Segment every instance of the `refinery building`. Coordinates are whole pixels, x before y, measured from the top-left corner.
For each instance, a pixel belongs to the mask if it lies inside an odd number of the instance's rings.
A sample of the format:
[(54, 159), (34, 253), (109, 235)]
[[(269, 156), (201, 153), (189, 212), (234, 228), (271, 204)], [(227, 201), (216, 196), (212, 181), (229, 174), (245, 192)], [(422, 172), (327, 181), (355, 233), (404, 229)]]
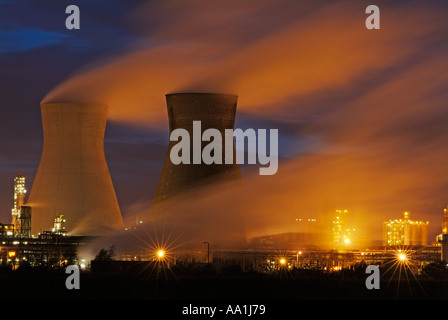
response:
[(428, 244), (428, 226), (429, 222), (425, 221), (415, 221), (410, 219), (410, 212), (406, 211), (404, 214), (403, 219), (398, 219), (387, 221), (383, 223), (383, 245), (391, 247), (392, 246), (423, 246)]
[(54, 218), (53, 225), (49, 230), (44, 230), (36, 235), (31, 234), (32, 208), (24, 204), (25, 197), (27, 192), (25, 185), (25, 177), (23, 173), (16, 173), (14, 181), (14, 196), (13, 207), (11, 211), (12, 220), (10, 224), (0, 224), (0, 267), (8, 266), (14, 268), (23, 265), (28, 265), (34, 267), (51, 267), (49, 268), (61, 267), (75, 263), (80, 263), (77, 259), (77, 250), (80, 245), (84, 245), (89, 237), (79, 236), (68, 236), (65, 229), (65, 219), (64, 215), (59, 215)]

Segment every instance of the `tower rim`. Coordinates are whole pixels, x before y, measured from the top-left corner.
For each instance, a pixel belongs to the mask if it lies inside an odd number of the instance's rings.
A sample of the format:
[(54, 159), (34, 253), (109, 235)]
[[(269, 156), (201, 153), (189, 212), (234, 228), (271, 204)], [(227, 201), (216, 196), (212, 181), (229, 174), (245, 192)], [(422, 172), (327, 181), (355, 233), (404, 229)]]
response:
[(178, 95), (176, 96), (183, 95), (207, 95), (211, 96), (213, 95), (222, 96), (226, 96), (238, 98), (239, 96), (235, 94), (224, 93), (214, 92), (174, 92), (173, 93), (169, 93), (165, 94), (166, 97), (171, 96)]

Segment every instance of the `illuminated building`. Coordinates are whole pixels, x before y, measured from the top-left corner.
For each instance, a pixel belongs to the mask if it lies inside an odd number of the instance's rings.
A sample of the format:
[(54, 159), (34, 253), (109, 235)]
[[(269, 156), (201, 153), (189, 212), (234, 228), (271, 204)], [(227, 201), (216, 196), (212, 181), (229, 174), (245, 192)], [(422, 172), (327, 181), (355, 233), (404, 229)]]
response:
[(15, 232), (15, 228), (13, 224), (0, 224), (0, 238), (11, 237), (13, 237)]
[(84, 237), (68, 236), (57, 235), (50, 232), (44, 233), (35, 238), (19, 238), (3, 236), (1, 231), (3, 226), (0, 224), (0, 238), (1, 242), (0, 259), (0, 264), (4, 267), (8, 266), (17, 267), (20, 265), (27, 265), (35, 267), (41, 266), (50, 267), (59, 267), (65, 264), (73, 264), (78, 262), (78, 247), (88, 244), (88, 238)]
[(444, 209), (442, 224), (442, 234), (448, 234), (448, 207)]
[(9, 232), (13, 232), (14, 236), (21, 237), (30, 237), (31, 233), (31, 208), (23, 205), (25, 201), (25, 197), (27, 191), (25, 187), (25, 177), (23, 173), (16, 173), (16, 176), (14, 180), (14, 202), (13, 207), (11, 211), (12, 217), (12, 226), (14, 227), (14, 231), (7, 231)]
[(441, 260), (448, 262), (448, 207), (444, 209), (442, 223), (442, 234), (438, 235), (435, 239), (440, 243), (441, 247)]
[(417, 221), (410, 220), (410, 212), (404, 212), (404, 216), (403, 219), (399, 219), (387, 221), (383, 223), (383, 245), (388, 246), (418, 245), (427, 245), (428, 241), (428, 226), (429, 222)]
[(25, 187), (25, 177), (23, 173), (16, 173), (16, 176), (14, 182), (14, 204), (12, 210), (12, 224), (15, 225), (16, 229), (20, 229), (20, 224), (21, 220), (20, 219), (21, 207), (22, 207), (24, 203), (25, 197), (27, 191)]
[(12, 224), (4, 224), (0, 223), (0, 266), (14, 269), (22, 265), (36, 266), (57, 267), (69, 263), (74, 263), (77, 259), (77, 248), (87, 243), (89, 237), (71, 236), (66, 236), (65, 227), (66, 218), (62, 215), (57, 216), (54, 220), (53, 229), (50, 231), (44, 231), (36, 237), (31, 235), (31, 207), (23, 205), (26, 193), (25, 184), (25, 176), (21, 173), (17, 173), (14, 182), (14, 205), (12, 209)]
[(65, 227), (64, 225), (66, 221), (64, 217), (64, 215), (59, 215), (55, 218), (54, 222), (54, 226), (52, 230), (53, 233), (59, 235), (66, 235)]
[(335, 217), (333, 221), (333, 247), (336, 249), (346, 249), (350, 245), (351, 245), (355, 237), (356, 229), (349, 227), (348, 221), (348, 217), (349, 211), (345, 209), (344, 210), (338, 209), (336, 213)]
[(13, 224), (0, 224), (0, 265), (4, 267), (10, 267), (14, 269), (21, 265), (55, 267), (59, 267), (65, 264), (71, 264), (77, 261), (77, 253), (78, 247), (87, 244), (89, 239), (88, 237), (70, 236), (66, 236), (64, 225), (65, 221), (64, 216), (60, 215), (55, 219), (53, 231), (44, 231), (36, 237), (31, 237), (31, 215), (30, 217), (31, 208), (23, 205), (20, 216), (21, 222), (21, 230), (17, 230)]

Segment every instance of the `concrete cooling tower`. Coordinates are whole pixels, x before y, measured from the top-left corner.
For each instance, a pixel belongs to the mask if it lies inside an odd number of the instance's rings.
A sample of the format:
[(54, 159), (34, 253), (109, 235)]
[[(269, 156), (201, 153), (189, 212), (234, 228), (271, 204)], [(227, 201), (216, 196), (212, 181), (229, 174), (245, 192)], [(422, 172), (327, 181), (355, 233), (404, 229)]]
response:
[(63, 103), (50, 103), (41, 105), (44, 139), (43, 152), (38, 170), (36, 174), (27, 205), (32, 207), (32, 221), (31, 232), (35, 235), (43, 231), (51, 231), (55, 218), (59, 215), (63, 215), (66, 221), (65, 228), (68, 234), (79, 235), (104, 235), (110, 231), (123, 228), (123, 221), (104, 153), (104, 136), (106, 125), (108, 109), (107, 105)]
[[(202, 93), (175, 93), (166, 95), (170, 135), (176, 128), (182, 128), (188, 131), (190, 135), (190, 150), (193, 150), (193, 121), (201, 121), (201, 133), (210, 128), (219, 129), (223, 138), (223, 144), (222, 152), (223, 158), (225, 153), (224, 148), (224, 133), (225, 129), (233, 129), (234, 127), (238, 96), (226, 94)], [(192, 188), (222, 179), (228, 180), (233, 179), (241, 179), (241, 174), (240, 169), (235, 160), (235, 149), (233, 152), (233, 164), (193, 164), (193, 151), (190, 152), (191, 164), (173, 164), (170, 158), (171, 149), (179, 142), (170, 140), (166, 157), (162, 171), (151, 206), (151, 210), (163, 202)], [(203, 146), (210, 142), (203, 142)]]

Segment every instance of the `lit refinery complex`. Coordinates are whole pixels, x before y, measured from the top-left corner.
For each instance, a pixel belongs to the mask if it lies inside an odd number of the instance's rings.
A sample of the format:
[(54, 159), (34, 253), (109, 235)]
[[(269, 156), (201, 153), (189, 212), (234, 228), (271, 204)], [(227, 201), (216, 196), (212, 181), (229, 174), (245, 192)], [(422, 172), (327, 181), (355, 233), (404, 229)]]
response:
[[(239, 264), (243, 269), (252, 268), (265, 272), (274, 271), (284, 268), (319, 268), (333, 272), (361, 263), (380, 263), (386, 261), (395, 255), (409, 255), (422, 269), (426, 264), (446, 260), (448, 212), (445, 208), (443, 214), (442, 233), (428, 245), (428, 222), (410, 220), (410, 213), (405, 211), (403, 219), (394, 219), (383, 223), (383, 238), (382, 245), (367, 247), (363, 250), (354, 248), (353, 243), (359, 241), (357, 229), (348, 224), (350, 212), (346, 209), (335, 210), (331, 228), (328, 233), (331, 237), (328, 249), (318, 236), (301, 232), (276, 234), (251, 238), (246, 250), (214, 250), (211, 256), (209, 244), (207, 250), (193, 250), (187, 253), (161, 246), (140, 255), (123, 254), (116, 259), (124, 261), (150, 261), (167, 259), (166, 263), (167, 267), (177, 263), (198, 263)], [(79, 235), (69, 235), (70, 229), (66, 229), (67, 221), (65, 216), (61, 214), (54, 217), (52, 226), (35, 234), (31, 233), (32, 215), (32, 208), (24, 203), (26, 193), (25, 176), (21, 173), (17, 173), (14, 182), (14, 195), (11, 213), (12, 222), (8, 224), (0, 224), (1, 251), (0, 262), (2, 266), (17, 269), (20, 265), (41, 266), (56, 268), (71, 264), (88, 265), (87, 261), (78, 256), (78, 249), (99, 236)], [(317, 223), (316, 219), (295, 219), (310, 225)], [(135, 226), (123, 228), (123, 230), (132, 230), (144, 221), (138, 220)]]
[[(17, 172), (14, 180), (11, 222), (0, 224), (0, 263), (3, 267), (16, 269), (22, 266), (57, 268), (73, 264), (88, 266), (92, 261), (80, 255), (80, 250), (94, 241), (116, 234), (125, 234), (145, 224), (147, 219), (143, 218), (134, 226), (125, 227), (104, 153), (104, 135), (107, 117), (107, 106), (94, 104), (52, 103), (41, 105), (44, 139), (44, 146), (40, 163), (27, 201), (26, 176)], [(383, 222), (383, 243), (360, 245), (365, 240), (358, 227), (349, 223), (351, 213), (349, 209), (332, 209), (330, 220), (322, 221), (314, 217), (298, 218), (292, 222), (306, 227), (298, 232), (276, 233), (253, 237), (242, 243), (239, 249), (217, 247), (206, 238), (201, 240), (199, 247), (181, 250), (155, 240), (156, 245), (142, 252), (121, 250), (119, 242), (115, 244), (119, 253), (113, 257), (116, 262), (129, 263), (145, 261), (164, 261), (164, 266), (169, 268), (177, 264), (196, 264), (237, 265), (243, 270), (252, 270), (263, 272), (303, 268), (336, 272), (362, 263), (371, 264), (385, 263), (395, 257), (412, 260), (417, 274), (428, 264), (448, 260), (448, 214), (445, 208), (440, 234), (434, 240), (428, 239), (428, 222), (411, 220), (410, 212), (404, 212), (403, 218)], [(150, 216), (164, 215), (173, 203), (173, 199), (185, 193), (209, 186), (218, 181), (225, 183), (238, 183), (243, 179), (238, 165), (172, 164), (169, 156), (174, 144), (170, 141), (166, 158), (149, 212)], [(192, 122), (199, 119), (204, 124), (202, 129), (215, 128), (223, 132), (227, 129), (233, 129), (236, 114), (237, 96), (231, 95), (200, 93), (167, 94), (168, 113), (170, 132), (180, 127), (192, 133)], [(241, 225), (239, 221), (233, 221), (236, 228)]]
[(67, 236), (65, 229), (65, 219), (63, 215), (55, 216), (52, 228), (41, 232), (36, 236), (31, 233), (31, 223), (32, 215), (30, 206), (25, 206), (24, 201), (26, 193), (25, 182), (25, 177), (22, 173), (18, 173), (14, 181), (14, 200), (11, 215), (13, 221), (9, 224), (0, 224), (0, 236), (1, 240), (0, 249), (0, 262), (2, 266), (7, 266), (15, 269), (23, 265), (39, 267), (48, 267), (55, 268), (64, 266), (69, 264), (78, 263), (77, 254), (78, 246), (84, 244), (85, 237), (75, 236)]

